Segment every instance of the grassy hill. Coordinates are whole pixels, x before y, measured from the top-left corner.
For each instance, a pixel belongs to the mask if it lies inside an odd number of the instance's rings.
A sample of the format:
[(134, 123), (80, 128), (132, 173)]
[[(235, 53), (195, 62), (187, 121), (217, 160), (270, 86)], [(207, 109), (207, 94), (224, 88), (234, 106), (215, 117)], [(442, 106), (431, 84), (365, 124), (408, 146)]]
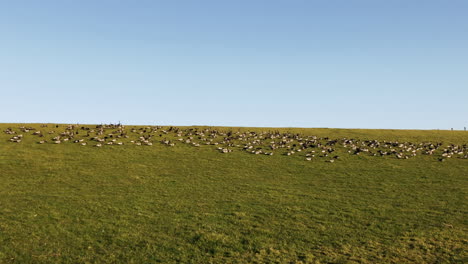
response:
[[(0, 124), (0, 263), (450, 263), (467, 262), (467, 214), (468, 162), (466, 148), (468, 132), (458, 131), (364, 130), (330, 129), (192, 127), (118, 127), (74, 126), (47, 124)], [(432, 145), (437, 146), (432, 155), (428, 155)], [(20, 142), (11, 142), (17, 136)]]

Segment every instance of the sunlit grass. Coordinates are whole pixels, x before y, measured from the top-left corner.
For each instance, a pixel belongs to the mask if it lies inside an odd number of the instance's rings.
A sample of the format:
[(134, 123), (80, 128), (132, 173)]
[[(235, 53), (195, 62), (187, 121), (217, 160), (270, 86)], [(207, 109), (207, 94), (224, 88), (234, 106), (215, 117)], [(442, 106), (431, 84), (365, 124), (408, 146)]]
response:
[[(442, 162), (431, 156), (420, 156), (406, 160), (384, 157), (355, 156), (343, 154), (341, 159), (333, 164), (318, 160), (306, 162), (302, 156), (253, 155), (240, 151), (224, 154), (219, 153), (214, 146), (195, 147), (179, 144), (172, 148), (157, 144), (150, 146), (133, 145), (94, 147), (75, 144), (36, 144), (37, 138), (28, 135), (21, 143), (8, 142), (10, 136), (2, 133), (0, 137), (0, 263), (292, 263), (462, 263), (466, 258), (467, 242), (466, 207), (468, 160), (455, 158)], [(468, 144), (468, 134), (460, 131), (344, 130), (324, 129), (282, 129), (286, 131), (335, 138), (350, 138), (410, 141), (439, 141), (458, 144)], [(1, 128), (21, 126), (4, 124)]]

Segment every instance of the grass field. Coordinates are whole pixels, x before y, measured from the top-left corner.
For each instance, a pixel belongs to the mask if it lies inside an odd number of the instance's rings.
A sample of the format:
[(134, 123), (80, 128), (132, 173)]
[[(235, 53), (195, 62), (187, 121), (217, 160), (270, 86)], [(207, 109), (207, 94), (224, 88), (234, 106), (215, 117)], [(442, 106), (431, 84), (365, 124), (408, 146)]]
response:
[[(335, 149), (340, 157), (333, 164), (320, 157), (307, 162), (301, 152), (287, 157), (281, 149), (272, 156), (252, 154), (235, 147), (231, 153), (220, 153), (214, 145), (191, 146), (175, 140), (176, 136), (168, 134), (160, 137), (156, 131), (152, 146), (129, 144), (138, 134), (129, 134), (129, 138), (117, 139), (125, 144), (94, 147), (95, 143), (82, 146), (69, 141), (54, 145), (51, 138), (65, 130), (66, 125), (42, 127), (38, 124), (0, 124), (0, 263), (463, 263), (468, 261), (467, 215), (468, 159), (453, 157), (440, 163), (438, 156), (420, 155), (406, 159), (398, 159), (392, 156), (351, 155), (344, 147)], [(431, 131), (385, 130), (228, 128), (219, 127), (219, 131), (260, 131), (274, 130), (307, 136), (407, 142), (441, 142), (444, 146), (450, 144), (468, 144), (468, 131)], [(45, 144), (36, 144), (40, 139), (29, 132), (20, 131), (20, 126), (31, 126), (44, 133)], [(158, 141), (167, 137), (177, 143), (172, 148)], [(9, 142), (11, 136), (24, 134), (20, 143)], [(16, 134), (3, 133), (9, 126)]]

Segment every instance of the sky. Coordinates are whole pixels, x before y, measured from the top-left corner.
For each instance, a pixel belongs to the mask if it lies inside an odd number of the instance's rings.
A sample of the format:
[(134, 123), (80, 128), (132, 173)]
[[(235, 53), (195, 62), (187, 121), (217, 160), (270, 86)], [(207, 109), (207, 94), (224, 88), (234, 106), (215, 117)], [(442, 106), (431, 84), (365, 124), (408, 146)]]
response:
[(234, 1), (204, 0), (179, 0), (169, 1), (147, 0), (98, 0), (14, 1), (0, 0), (0, 123), (23, 123), (34, 122), (91, 124), (112, 123), (155, 125), (198, 125), (221, 126), (365, 128), (416, 129), (463, 129), (468, 123), (468, 0), (321, 0), (238, 0)]

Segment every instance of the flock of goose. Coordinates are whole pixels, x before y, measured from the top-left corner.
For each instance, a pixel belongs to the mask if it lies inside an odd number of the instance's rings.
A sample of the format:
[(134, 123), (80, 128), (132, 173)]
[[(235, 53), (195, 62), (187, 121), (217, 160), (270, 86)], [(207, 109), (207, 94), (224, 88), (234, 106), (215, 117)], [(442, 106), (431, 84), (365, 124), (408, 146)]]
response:
[(430, 155), (437, 156), (439, 161), (444, 161), (449, 158), (457, 158), (468, 159), (468, 144), (458, 145), (453, 144), (445, 145), (439, 142), (428, 142), (420, 143), (389, 141), (349, 139), (348, 138), (334, 139), (326, 137), (309, 136), (296, 133), (286, 133), (277, 131), (257, 132), (224, 131), (212, 128), (197, 128), (193, 127), (187, 128), (152, 126), (127, 128), (120, 124), (98, 125), (94, 127), (74, 125), (54, 125), (50, 127), (44, 124), (37, 129), (33, 127), (8, 128), (3, 132), (11, 136), (9, 142), (20, 143), (26, 135), (36, 137), (37, 144), (54, 144), (73, 143), (88, 146), (103, 147), (109, 145), (125, 145), (152, 146), (155, 142), (172, 148), (177, 144), (184, 144), (196, 147), (204, 145), (214, 146), (219, 153), (229, 153), (235, 151), (243, 151), (256, 155), (272, 155), (277, 154), (291, 156), (295, 155), (303, 157), (307, 161), (321, 158), (327, 162), (334, 162), (341, 157), (336, 153), (347, 153), (351, 155), (364, 155), (380, 157), (389, 156), (399, 159), (407, 159), (421, 155)]

